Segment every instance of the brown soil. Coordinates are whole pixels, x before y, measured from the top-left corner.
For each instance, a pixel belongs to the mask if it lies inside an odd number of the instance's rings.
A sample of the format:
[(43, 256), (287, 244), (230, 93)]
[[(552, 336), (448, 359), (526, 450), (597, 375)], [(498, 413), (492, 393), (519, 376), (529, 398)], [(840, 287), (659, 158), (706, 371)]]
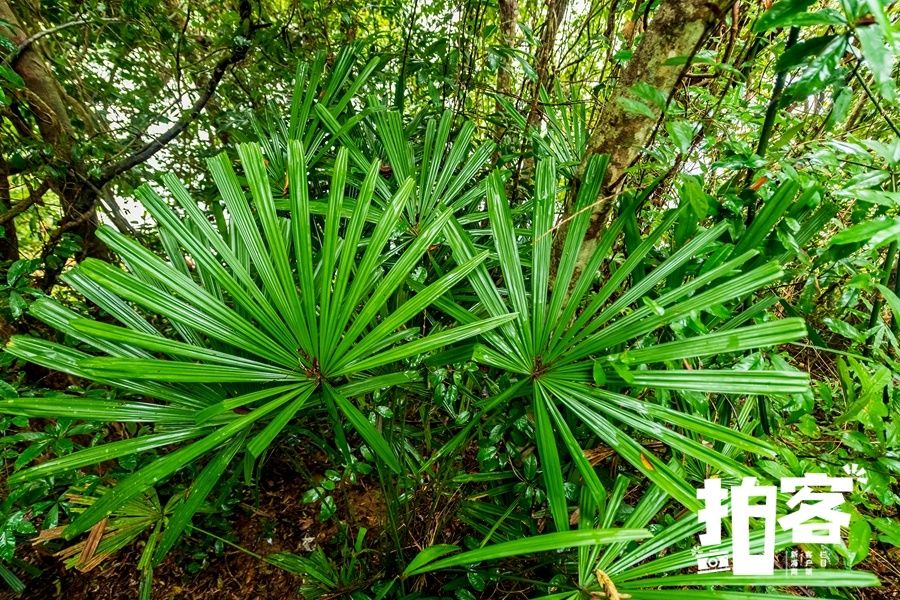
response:
[(868, 558), (854, 568), (861, 570), (865, 570), (875, 573), (881, 581), (881, 587), (863, 590), (860, 595), (860, 600), (900, 600), (900, 549), (891, 548), (886, 551), (878, 548), (871, 548)]
[[(240, 505), (233, 523), (233, 535), (228, 538), (246, 550), (263, 556), (278, 552), (290, 552), (305, 556), (317, 546), (324, 546), (329, 557), (335, 555), (331, 550), (338, 531), (335, 518), (321, 524), (318, 519), (319, 504), (304, 504), (301, 497), (312, 485), (289, 466), (276, 460), (265, 467), (266, 475), (260, 483), (258, 505), (251, 505), (252, 498)], [(233, 546), (225, 545), (221, 555), (211, 555), (198, 573), (190, 573), (185, 569), (190, 559), (176, 550), (154, 573), (153, 600), (280, 600), (295, 598), (302, 579), (256, 558)], [(28, 587), (22, 596), (16, 596), (0, 591), (0, 599), (13, 598), (20, 600), (132, 600), (138, 597), (139, 574), (135, 567), (141, 548), (125, 549), (88, 573), (64, 569), (58, 559), (33, 550), (28, 559), (41, 567), (44, 573), (40, 579), (27, 581)], [(369, 530), (365, 540), (374, 540), (380, 528), (384, 508), (377, 491), (363, 483), (352, 486), (340, 486), (334, 494), (338, 504), (337, 519), (348, 524), (353, 535), (363, 526)], [(195, 531), (191, 535), (205, 547), (212, 547), (213, 540)], [(318, 456), (307, 465), (315, 470), (324, 464), (324, 457)]]

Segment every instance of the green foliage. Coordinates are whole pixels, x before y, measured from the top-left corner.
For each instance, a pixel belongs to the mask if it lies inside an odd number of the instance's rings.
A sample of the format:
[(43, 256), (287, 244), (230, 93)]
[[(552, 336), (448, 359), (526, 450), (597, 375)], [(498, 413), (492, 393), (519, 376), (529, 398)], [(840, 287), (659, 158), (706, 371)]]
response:
[[(235, 5), (59, 2), (0, 25), (0, 370), (0, 448), (8, 488), (0, 508), (0, 579), (18, 593), (37, 575), (34, 538), (68, 567), (85, 570), (135, 555), (140, 597), (150, 598), (154, 576), (176, 562), (195, 575), (228, 547), (295, 575), (303, 598), (473, 598), (523, 593), (551, 598), (793, 598), (797, 592), (846, 598), (878, 583), (875, 558), (900, 546), (898, 526), (900, 321), (896, 6), (883, 1), (741, 3), (720, 12), (691, 56), (653, 56), (646, 74), (639, 69), (665, 1), (640, 5), (407, 2), (361, 6), (239, 2)], [(852, 516), (840, 544), (822, 549), (830, 568), (752, 578), (696, 571), (697, 488), (706, 478), (770, 480), (819, 472), (841, 477), (849, 465), (866, 471), (841, 508)], [(635, 137), (596, 147), (608, 115), (642, 124)], [(17, 56), (26, 50), (44, 64), (39, 86)], [(273, 551), (267, 544), (285, 530), (285, 518), (304, 532)], [(133, 156), (141, 159), (108, 180), (102, 175)], [(679, 71), (678, 84), (666, 90), (664, 69)], [(779, 551), (794, 547), (783, 532), (775, 539)], [(161, 133), (175, 123), (185, 125), (172, 140)], [(63, 113), (43, 95), (57, 89)], [(642, 149), (622, 165), (619, 149)], [(209, 102), (188, 108), (206, 90)], [(46, 284), (56, 270), (64, 285)]]
[[(31, 313), (104, 354), (93, 355), (34, 338), (14, 336), (6, 347), (8, 354), (52, 368), (156, 398), (166, 404), (139, 402), (113, 403), (68, 397), (50, 402), (19, 398), (3, 400), (2, 412), (26, 416), (64, 415), (87, 420), (153, 422), (165, 425), (170, 434), (149, 444), (150, 448), (189, 438), (199, 439), (143, 467), (100, 498), (74, 520), (65, 531), (67, 539), (84, 532), (113, 511), (208, 452), (217, 454), (193, 484), (190, 497), (172, 518), (155, 559), (157, 565), (241, 446), (250, 460), (260, 457), (289, 421), (309, 404), (324, 404), (335, 422), (337, 444), (347, 458), (351, 454), (339, 417), (346, 419), (387, 467), (398, 473), (402, 468), (400, 458), (351, 399), (412, 378), (405, 370), (382, 368), (484, 332), (510, 320), (506, 315), (477, 321), (418, 337), (416, 328), (399, 329), (476, 267), (486, 256), (484, 252), (434, 281), (406, 302), (384, 311), (393, 295), (438, 236), (449, 215), (437, 217), (399, 255), (385, 248), (410, 195), (411, 181), (392, 198), (369, 237), (361, 239), (378, 172), (377, 162), (371, 165), (358, 192), (355, 210), (348, 220), (341, 215), (345, 191), (347, 152), (339, 152), (333, 171), (321, 246), (314, 254), (303, 144), (294, 141), (288, 148), (291, 218), (278, 217), (258, 145), (241, 145), (238, 151), (259, 218), (258, 225), (230, 162), (223, 155), (210, 160), (210, 167), (235, 226), (233, 233), (215, 231), (177, 180), (167, 180), (168, 189), (191, 220), (192, 231), (148, 186), (139, 190), (147, 208), (177, 244), (167, 263), (133, 241), (107, 228), (100, 234), (130, 268), (127, 272), (95, 260), (84, 261), (68, 278), (77, 289), (104, 302), (124, 327), (83, 319), (49, 299), (34, 305)], [(101, 453), (89, 449), (90, 461), (97, 462), (147, 450), (147, 440), (139, 438), (128, 444), (111, 444)], [(11, 477), (11, 483), (24, 482), (64, 470), (85, 458), (83, 453)], [(168, 320), (181, 339), (167, 338), (125, 303), (131, 302)], [(185, 255), (195, 260), (196, 274), (187, 270)], [(252, 388), (236, 385), (231, 392), (220, 384), (253, 384)], [(151, 352), (166, 354), (166, 359), (155, 358)]]
[[(636, 266), (645, 262), (654, 245), (685, 210), (672, 211), (595, 293), (590, 291), (597, 270), (607, 271), (611, 243), (624, 224), (619, 218), (585, 267), (575, 262), (590, 217), (583, 208), (594, 199), (603, 174), (603, 159), (590, 162), (576, 205), (575, 216), (561, 244), (562, 256), (549, 294), (552, 246), (557, 237), (552, 230), (557, 176), (551, 160), (538, 164), (530, 236), (533, 252), (530, 269), (523, 269), (502, 182), (495, 172), (488, 181), (488, 209), (496, 251), (506, 290), (503, 296), (485, 268), (476, 269), (470, 282), (489, 317), (515, 312), (517, 320), (484, 336), (485, 343), (474, 348), (477, 361), (530, 379), (530, 385), (522, 390), (533, 402), (536, 440), (551, 512), (558, 530), (567, 530), (568, 516), (558, 446), (561, 441), (598, 504), (606, 494), (577, 442), (562, 410), (580, 421), (643, 474), (689, 508), (698, 507), (693, 489), (655, 456), (622, 431), (623, 425), (653, 436), (688, 456), (735, 476), (746, 473), (741, 465), (681, 434), (660, 428), (656, 422), (673, 423), (707, 440), (733, 445), (751, 452), (772, 452), (759, 441), (671, 408), (657, 406), (620, 393), (625, 388), (773, 395), (804, 392), (807, 378), (801, 372), (692, 370), (648, 369), (643, 365), (663, 364), (787, 342), (803, 336), (806, 330), (800, 321), (783, 322), (775, 327), (736, 328), (720, 336), (697, 316), (698, 311), (737, 299), (780, 277), (779, 269), (768, 264), (735, 278), (735, 270), (753, 256), (753, 251), (729, 259), (733, 248), (719, 248), (713, 242), (726, 231), (723, 225), (698, 235), (648, 273), (630, 290), (621, 286)], [(637, 340), (687, 317), (692, 326), (681, 331), (709, 331), (709, 339), (699, 336), (680, 338), (657, 347), (648, 342), (632, 352)], [(657, 285), (691, 261), (699, 266), (696, 253), (702, 249), (717, 258), (706, 261), (688, 282), (657, 290)], [(448, 240), (458, 261), (467, 261), (475, 254), (475, 245), (458, 227)], [(455, 304), (450, 314), (464, 322), (477, 316)], [(623, 309), (641, 298), (645, 305), (622, 315)]]

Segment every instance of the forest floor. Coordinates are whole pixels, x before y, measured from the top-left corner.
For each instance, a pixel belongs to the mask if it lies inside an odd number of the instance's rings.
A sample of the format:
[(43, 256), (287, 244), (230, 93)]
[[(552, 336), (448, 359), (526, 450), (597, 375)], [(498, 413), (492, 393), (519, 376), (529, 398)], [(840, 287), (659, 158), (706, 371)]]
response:
[[(318, 520), (318, 505), (304, 503), (302, 497), (310, 485), (285, 462), (275, 461), (267, 467), (267, 476), (260, 482), (258, 504), (241, 503), (235, 511), (237, 517), (232, 526), (232, 542), (245, 550), (224, 544), (218, 554), (208, 554), (200, 571), (189, 570), (183, 553), (173, 552), (154, 572), (153, 600), (280, 600), (296, 598), (301, 578), (256, 558), (244, 550), (263, 556), (278, 552), (290, 552), (305, 556), (317, 546), (327, 547), (338, 533), (335, 518), (323, 523)], [(33, 549), (29, 559), (43, 569), (43, 576), (32, 581), (22, 596), (9, 596), (18, 600), (133, 600), (138, 597), (139, 573), (136, 567), (142, 545), (121, 551), (91, 571), (83, 573), (74, 569), (66, 570), (57, 558)], [(347, 490), (346, 506), (353, 508), (336, 516), (354, 531), (363, 526), (371, 531), (380, 528), (383, 509), (375, 497), (358, 486)], [(209, 547), (214, 541), (195, 531), (192, 535)], [(1, 591), (0, 599), (7, 600)]]
[[(223, 545), (218, 553), (205, 553), (201, 569), (183, 553), (175, 552), (154, 571), (153, 600), (281, 600), (297, 598), (302, 579), (249, 554), (267, 555), (278, 552), (288, 552), (305, 556), (317, 546), (333, 549), (338, 533), (337, 520), (347, 523), (353, 532), (364, 526), (368, 531), (367, 539), (375, 539), (382, 530), (385, 508), (377, 491), (362, 483), (344, 490), (338, 503), (337, 518), (322, 522), (318, 519), (318, 505), (303, 503), (303, 494), (311, 487), (307, 478), (301, 477), (288, 461), (276, 457), (266, 465), (266, 475), (260, 482), (257, 501), (248, 498), (237, 507), (230, 537), (236, 546)], [(139, 573), (135, 567), (142, 549), (140, 545), (122, 551), (87, 573), (64, 569), (60, 560), (34, 547), (26, 558), (43, 570), (43, 576), (30, 582), (27, 589), (20, 597), (0, 591), (0, 600), (133, 600), (138, 597)], [(868, 558), (855, 568), (875, 572), (882, 581), (882, 587), (858, 591), (858, 600), (900, 600), (900, 554), (874, 546)], [(327, 462), (323, 455), (304, 456), (305, 466), (313, 472), (326, 470)], [(196, 541), (208, 548), (214, 541), (195, 531)], [(797, 590), (798, 597), (816, 597), (812, 590)]]

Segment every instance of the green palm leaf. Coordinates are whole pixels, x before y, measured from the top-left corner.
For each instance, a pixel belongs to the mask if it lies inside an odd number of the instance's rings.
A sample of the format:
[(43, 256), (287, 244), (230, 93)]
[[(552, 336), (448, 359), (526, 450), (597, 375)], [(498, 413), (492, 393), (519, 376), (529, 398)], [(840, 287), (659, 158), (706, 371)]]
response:
[[(166, 188), (185, 213), (182, 218), (147, 186), (138, 193), (160, 225), (165, 258), (108, 228), (99, 235), (121, 258), (125, 268), (87, 259), (68, 274), (66, 278), (99, 303), (118, 324), (85, 319), (48, 299), (35, 303), (32, 314), (83, 343), (88, 352), (25, 336), (14, 336), (5, 349), (13, 356), (122, 389), (142, 398), (121, 402), (68, 397), (16, 398), (0, 401), (0, 413), (31, 416), (166, 424), (167, 430), (86, 450), (15, 475), (21, 482), (173, 444), (183, 446), (157, 458), (108, 490), (66, 527), (68, 538), (86, 531), (103, 518), (189, 464), (207, 455), (216, 455), (198, 477), (155, 553), (156, 563), (168, 551), (237, 451), (244, 450), (252, 460), (264, 454), (288, 424), (316, 406), (329, 406), (339, 440), (345, 420), (391, 471), (402, 471), (398, 450), (371, 424), (360, 403), (368, 394), (422, 377), (406, 367), (406, 360), (482, 335), (517, 318), (515, 314), (498, 314), (486, 319), (469, 319), (457, 327), (436, 326), (426, 337), (407, 324), (478, 268), (488, 255), (480, 252), (411, 295), (400, 292), (429, 249), (439, 241), (451, 216), (434, 205), (433, 220), (423, 223), (415, 239), (398, 246), (391, 243), (413, 198), (416, 183), (409, 177), (386, 202), (374, 227), (367, 216), (379, 177), (378, 162), (366, 164), (360, 188), (355, 188), (346, 150), (339, 150), (332, 171), (328, 203), (320, 227), (310, 205), (302, 131), (297, 130), (284, 147), (290, 199), (285, 216), (273, 196), (266, 162), (276, 160), (256, 144), (239, 145), (240, 173), (224, 153), (209, 161), (210, 171), (230, 220), (224, 231), (212, 226), (184, 187), (172, 177), (165, 178)], [(444, 193), (453, 186), (429, 163), (432, 192)], [(463, 166), (465, 153), (451, 152), (448, 165)], [(447, 121), (440, 122), (440, 137), (446, 133)]]
[[(799, 320), (769, 323), (656, 343), (658, 333), (715, 305), (734, 302), (782, 276), (776, 264), (766, 264), (734, 277), (735, 269), (755, 255), (751, 247), (727, 261), (728, 252), (718, 252), (723, 259), (698, 269), (698, 257), (710, 252), (727, 227), (723, 224), (699, 232), (654, 268), (648, 268), (649, 258), (685, 211), (671, 210), (619, 265), (609, 265), (610, 253), (623, 219), (617, 219), (573, 285), (579, 245), (588, 225), (586, 210), (597, 194), (579, 195), (573, 219), (562, 228), (553, 223), (557, 172), (550, 160), (537, 165), (531, 236), (532, 258), (530, 265), (519, 258), (524, 243), (513, 223), (501, 176), (495, 172), (485, 181), (487, 205), (502, 285), (497, 284), (485, 266), (476, 267), (469, 279), (482, 307), (491, 315), (516, 312), (516, 328), (500, 328), (475, 349), (474, 359), (533, 381), (535, 435), (551, 512), (559, 531), (569, 526), (561, 482), (566, 480), (559, 460), (557, 431), (571, 457), (582, 453), (571, 437), (570, 421), (580, 421), (635, 468), (687, 507), (697, 508), (695, 492), (686, 480), (631, 437), (634, 430), (656, 438), (678, 451), (730, 474), (748, 473), (744, 466), (691, 436), (699, 435), (751, 451), (770, 452), (764, 443), (696, 416), (624, 395), (617, 390), (661, 389), (735, 395), (801, 393), (808, 389), (808, 377), (799, 371), (739, 371), (703, 368), (646, 370), (642, 365), (692, 359), (780, 344), (802, 337), (806, 329)], [(457, 262), (472, 257), (476, 245), (466, 231), (452, 223), (447, 236)], [(594, 190), (602, 179), (606, 159), (596, 158), (589, 164), (582, 188)], [(555, 243), (562, 248), (551, 296), (546, 297), (552, 258), (550, 248)], [(591, 291), (591, 282), (606, 263), (610, 274), (596, 291)], [(670, 286), (670, 280), (683, 272), (694, 276), (678, 286)], [(455, 316), (461, 311), (446, 302), (437, 304)], [(585, 475), (589, 488), (597, 487), (589, 473)], [(585, 470), (581, 459), (575, 458), (576, 469)], [(560, 231), (568, 231), (565, 239), (556, 239)]]

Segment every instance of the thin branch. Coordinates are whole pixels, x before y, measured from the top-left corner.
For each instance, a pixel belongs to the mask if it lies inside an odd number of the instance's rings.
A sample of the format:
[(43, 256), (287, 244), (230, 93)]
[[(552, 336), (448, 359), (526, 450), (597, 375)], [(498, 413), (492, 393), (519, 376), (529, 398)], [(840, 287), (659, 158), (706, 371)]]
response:
[(98, 19), (89, 19), (73, 20), (45, 30), (40, 31), (27, 38), (18, 46), (16, 50), (7, 60), (8, 64), (14, 62), (23, 52), (40, 39), (48, 35), (76, 26), (92, 24), (99, 22), (104, 23), (117, 22), (122, 19), (116, 18), (100, 18)]
[[(761, 130), (756, 152), (760, 157), (765, 157), (772, 132), (785, 85), (786, 71), (783, 70), (777, 73), (770, 100), (766, 112)], [(794, 46), (797, 41), (799, 33), (799, 27), (795, 26), (790, 28), (787, 40), (784, 47), (785, 52)]]
[(30, 192), (28, 198), (21, 200), (4, 213), (0, 215), (0, 226), (4, 225), (42, 199), (44, 194), (49, 190), (49, 181), (44, 181), (38, 188)]
[(179, 135), (197, 118), (214, 94), (227, 69), (245, 58), (250, 48), (249, 39), (243, 36), (242, 31), (250, 32), (254, 29), (250, 22), (250, 7), (249, 0), (242, 0), (240, 5), (241, 23), (234, 37), (234, 43), (230, 52), (217, 63), (202, 93), (194, 103), (169, 129), (134, 153), (126, 157), (105, 170), (93, 183), (96, 187), (101, 188), (115, 177), (146, 161)]
[(900, 137), (900, 130), (887, 113), (883, 109), (880, 103), (868, 86), (863, 78), (859, 75), (858, 71), (854, 71), (853, 75), (854, 75), (861, 85), (866, 95), (874, 105), (880, 115), (886, 122), (896, 135)]
[(130, 224), (122, 212), (118, 204), (112, 196), (108, 189), (101, 189), (94, 185), (92, 181), (76, 170), (75, 174), (82, 182), (93, 190), (113, 224), (121, 233), (128, 235), (137, 236), (137, 232)]

